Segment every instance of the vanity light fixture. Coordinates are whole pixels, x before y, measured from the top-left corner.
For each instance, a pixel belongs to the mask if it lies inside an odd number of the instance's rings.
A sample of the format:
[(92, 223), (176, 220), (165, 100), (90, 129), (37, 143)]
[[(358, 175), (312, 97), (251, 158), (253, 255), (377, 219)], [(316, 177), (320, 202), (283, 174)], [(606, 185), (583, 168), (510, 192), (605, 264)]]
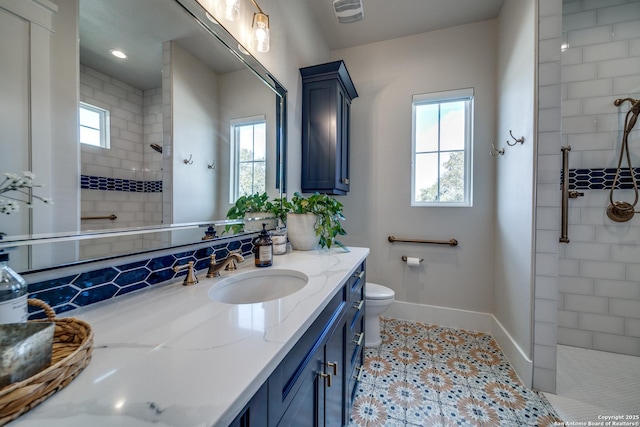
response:
[(269, 16), (264, 13), (255, 0), (251, 0), (254, 5), (259, 11), (253, 14), (252, 29), (252, 45), (258, 52), (265, 53), (269, 51), (270, 47), (269, 20)]
[(238, 17), (240, 13), (241, 4), (241, 0), (218, 0), (217, 7), (217, 16), (223, 17), (228, 21), (235, 21)]
[(111, 49), (110, 52), (112, 55), (120, 59), (126, 59), (127, 57), (127, 56), (123, 51), (116, 49)]

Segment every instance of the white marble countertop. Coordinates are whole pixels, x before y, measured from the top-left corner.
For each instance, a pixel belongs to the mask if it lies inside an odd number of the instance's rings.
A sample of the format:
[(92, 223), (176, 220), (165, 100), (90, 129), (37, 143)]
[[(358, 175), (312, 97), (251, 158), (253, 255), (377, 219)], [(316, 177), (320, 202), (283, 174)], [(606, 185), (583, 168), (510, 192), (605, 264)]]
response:
[[(367, 248), (351, 248), (348, 253), (340, 249), (301, 251), (274, 257), (273, 268), (285, 268), (304, 272), (309, 278), (308, 284), (299, 291), (281, 299), (258, 304), (232, 305), (215, 302), (208, 297), (208, 291), (225, 276), (235, 273), (223, 272), (221, 278), (206, 279), (203, 272), (197, 275), (201, 283), (190, 287), (181, 286), (181, 281), (133, 293), (65, 314), (88, 321), (92, 326), (95, 336), (92, 361), (84, 371), (68, 386), (31, 411), (8, 425), (22, 427), (41, 426), (54, 427), (151, 426), (175, 426), (179, 427), (228, 425), (255, 393), (326, 305), (342, 283), (369, 254)], [(252, 260), (246, 260), (236, 273), (255, 268)]]

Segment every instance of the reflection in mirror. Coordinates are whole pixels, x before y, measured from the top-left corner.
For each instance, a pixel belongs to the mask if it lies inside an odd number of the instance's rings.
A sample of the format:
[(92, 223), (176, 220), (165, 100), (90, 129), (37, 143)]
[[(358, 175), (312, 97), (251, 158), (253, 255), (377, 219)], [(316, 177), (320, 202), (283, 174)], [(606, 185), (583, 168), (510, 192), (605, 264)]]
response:
[[(281, 196), (282, 115), (286, 91), (274, 81), (255, 59), (230, 49), (239, 45), (225, 30), (206, 18), (204, 10), (193, 0), (79, 0), (79, 29), (80, 39), (77, 95), (81, 104), (70, 115), (78, 118), (78, 168), (73, 172), (74, 164), (52, 165), (41, 173), (34, 167), (44, 161), (29, 139), (25, 121), (18, 114), (29, 114), (28, 108), (1, 124), (14, 129), (15, 137), (2, 141), (2, 151), (16, 154), (2, 157), (0, 173), (34, 169), (39, 182), (52, 186), (48, 194), (57, 202), (57, 195), (75, 193), (80, 202), (63, 212), (74, 226), (58, 227), (52, 218), (50, 227), (33, 224), (34, 218), (52, 216), (46, 212), (47, 206), (34, 204), (34, 209), (0, 217), (0, 232), (6, 233), (4, 247), (14, 242), (11, 264), (17, 272), (192, 243), (204, 236), (204, 229), (198, 227), (185, 231), (130, 233), (188, 223), (215, 223), (220, 221), (236, 198), (245, 193), (266, 191), (272, 199)], [(76, 188), (55, 187), (59, 167), (76, 176)], [(64, 244), (25, 245), (52, 234), (66, 236)], [(7, 70), (3, 60), (1, 75), (18, 77), (20, 68)], [(54, 19), (59, 19), (68, 11), (63, 0)], [(82, 232), (83, 237), (76, 240), (68, 237)], [(217, 226), (217, 235), (222, 235), (225, 226)], [(28, 93), (28, 82), (23, 82), (22, 91)], [(107, 234), (104, 230), (114, 230), (119, 234)], [(99, 233), (99, 238), (86, 238)]]

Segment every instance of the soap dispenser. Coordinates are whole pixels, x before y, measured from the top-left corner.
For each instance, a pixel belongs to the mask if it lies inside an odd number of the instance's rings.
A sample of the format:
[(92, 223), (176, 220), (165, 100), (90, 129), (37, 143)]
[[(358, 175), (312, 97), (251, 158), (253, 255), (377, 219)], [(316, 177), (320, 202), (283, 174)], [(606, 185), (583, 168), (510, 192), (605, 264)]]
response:
[(254, 240), (255, 266), (258, 267), (268, 267), (272, 265), (273, 259), (273, 242), (266, 229), (266, 223), (262, 223), (263, 228), (259, 236)]
[(24, 279), (8, 266), (9, 254), (0, 251), (0, 324), (15, 323), (26, 322), (28, 317), (27, 298), (27, 285)]

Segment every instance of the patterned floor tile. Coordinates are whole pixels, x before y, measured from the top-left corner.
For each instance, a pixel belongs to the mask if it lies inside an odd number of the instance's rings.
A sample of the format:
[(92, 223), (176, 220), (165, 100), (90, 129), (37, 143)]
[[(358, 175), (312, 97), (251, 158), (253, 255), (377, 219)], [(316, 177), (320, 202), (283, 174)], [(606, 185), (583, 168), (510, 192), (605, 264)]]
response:
[(381, 318), (382, 344), (379, 349), (365, 349), (365, 369), (362, 380), (359, 384), (349, 426), (354, 427), (434, 426), (438, 427), (551, 426), (561, 423), (551, 406), (534, 392), (524, 386), (493, 338), (487, 334), (389, 318)]

